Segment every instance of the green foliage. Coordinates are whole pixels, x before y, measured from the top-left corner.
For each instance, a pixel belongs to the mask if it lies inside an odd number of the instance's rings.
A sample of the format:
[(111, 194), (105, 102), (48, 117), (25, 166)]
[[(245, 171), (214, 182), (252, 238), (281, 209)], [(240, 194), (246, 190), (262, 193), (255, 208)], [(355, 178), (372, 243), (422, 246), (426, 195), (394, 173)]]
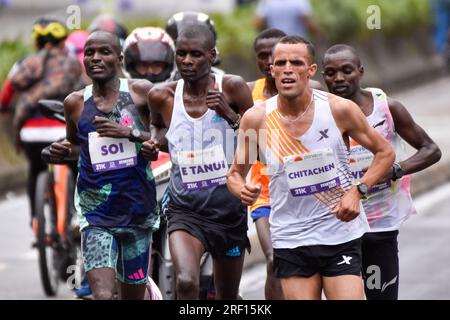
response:
[(13, 64), (17, 61), (23, 57), (32, 50), (31, 48), (26, 46), (23, 42), (18, 40), (14, 41), (7, 41), (0, 43), (0, 86), (4, 82)]
[(250, 5), (240, 7), (231, 13), (226, 15), (212, 14), (211, 17), (216, 26), (218, 34), (218, 45), (221, 55), (222, 56), (235, 55), (247, 57), (252, 56), (252, 47), (254, 39), (258, 33), (252, 25), (252, 19), (254, 15), (255, 7)]
[[(361, 40), (370, 38), (375, 30), (369, 30), (366, 25), (369, 14), (367, 10), (370, 5), (378, 5), (381, 11), (381, 31), (386, 34), (402, 34), (413, 31), (418, 27), (431, 25), (431, 14), (430, 1), (423, 0), (311, 0), (314, 17), (323, 32), (323, 36), (329, 41), (342, 41), (350, 39)], [(240, 6), (230, 14), (223, 15), (219, 14), (210, 14), (216, 26), (218, 33), (218, 47), (222, 58), (236, 56), (253, 61), (252, 45), (257, 32), (252, 24), (255, 12), (255, 4)], [(19, 41), (8, 41), (0, 44), (0, 84), (2, 83), (13, 63), (32, 50)], [(155, 18), (150, 18), (144, 20), (136, 19), (125, 21), (129, 31), (140, 26), (159, 26), (164, 28), (167, 19)]]
[(373, 30), (367, 29), (367, 20), (372, 13), (367, 11), (370, 5), (374, 5), (380, 7), (381, 19), (381, 31), (386, 34), (404, 34), (420, 26), (427, 26), (431, 21), (431, 10), (429, 1), (421, 0), (320, 0), (311, 0), (315, 19), (329, 40), (335, 41), (339, 40), (356, 39), (367, 39), (373, 34)]
[(126, 25), (128, 29), (128, 32), (130, 32), (136, 28), (141, 27), (147, 26), (156, 27), (160, 27), (164, 29), (167, 21), (162, 19), (155, 18), (153, 19), (148, 19), (144, 20), (134, 19), (126, 22)]

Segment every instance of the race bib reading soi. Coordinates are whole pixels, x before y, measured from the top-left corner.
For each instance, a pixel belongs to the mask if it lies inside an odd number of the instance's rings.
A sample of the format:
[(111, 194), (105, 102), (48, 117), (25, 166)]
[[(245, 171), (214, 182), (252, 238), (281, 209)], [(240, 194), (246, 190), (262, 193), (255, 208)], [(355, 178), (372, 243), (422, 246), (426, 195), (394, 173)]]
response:
[(105, 137), (100, 137), (97, 132), (89, 132), (89, 149), (92, 166), (95, 172), (99, 172), (108, 171), (132, 167), (137, 165), (137, 156), (135, 144), (126, 139), (121, 139)]
[(187, 190), (194, 190), (206, 188), (210, 188), (214, 186), (221, 185), (226, 183), (226, 176), (228, 169), (228, 165), (223, 150), (221, 146), (216, 146), (211, 148), (194, 151), (179, 151), (178, 156), (179, 166), (183, 184), (183, 187)]
[(289, 156), (284, 159), (285, 165), (285, 170), (290, 191), (293, 196), (305, 196), (329, 190), (340, 185), (340, 181), (332, 149), (322, 149), (305, 154)]

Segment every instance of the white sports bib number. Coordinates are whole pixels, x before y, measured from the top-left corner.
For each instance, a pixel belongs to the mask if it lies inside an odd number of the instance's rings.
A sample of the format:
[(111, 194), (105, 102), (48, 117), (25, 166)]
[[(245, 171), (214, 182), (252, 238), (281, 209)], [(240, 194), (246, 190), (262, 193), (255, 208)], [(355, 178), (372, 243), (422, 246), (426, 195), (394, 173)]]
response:
[(180, 171), (183, 183), (183, 187), (187, 190), (196, 190), (206, 188), (210, 188), (218, 185), (222, 185), (226, 183), (226, 176), (228, 169), (228, 165), (222, 148), (220, 145), (208, 149), (193, 151), (182, 151), (178, 152), (178, 158)]
[(137, 164), (137, 156), (135, 144), (126, 139), (120, 139), (105, 137), (100, 137), (97, 132), (90, 132), (88, 137), (89, 139), (89, 151), (92, 165), (94, 172), (101, 172), (121, 169), (136, 166)]
[(296, 197), (299, 196), (305, 196), (333, 189), (341, 184), (338, 174), (332, 149), (327, 148), (305, 154), (289, 156), (285, 158), (285, 170), (288, 184), (291, 194)]
[[(356, 145), (351, 147), (350, 152), (350, 168), (352, 175), (352, 181), (359, 181), (365, 173), (362, 169), (367, 169), (371, 164), (373, 160), (373, 154), (369, 151), (360, 145)], [(391, 180), (378, 184), (374, 185), (369, 191), (369, 193), (375, 193), (380, 191), (391, 187)]]

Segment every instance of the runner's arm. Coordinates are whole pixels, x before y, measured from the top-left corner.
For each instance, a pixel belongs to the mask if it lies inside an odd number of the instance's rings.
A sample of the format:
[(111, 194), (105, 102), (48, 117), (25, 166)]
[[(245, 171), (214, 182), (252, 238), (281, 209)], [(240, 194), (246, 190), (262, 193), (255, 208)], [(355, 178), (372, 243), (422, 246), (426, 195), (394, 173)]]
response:
[[(369, 125), (366, 118), (358, 106), (353, 102), (349, 100), (330, 95), (330, 100), (334, 101), (331, 105), (334, 118), (344, 138), (348, 141), (348, 137), (350, 137), (374, 154), (374, 158), (365, 175), (361, 178), (360, 182), (366, 184), (369, 189), (377, 182), (392, 165), (395, 157), (394, 151), (388, 141), (378, 134), (376, 130)], [(353, 220), (360, 214), (360, 199), (363, 197), (355, 185), (344, 193), (340, 201), (332, 211), (339, 220), (346, 222)]]
[(350, 100), (339, 98), (337, 102), (336, 107), (332, 109), (337, 124), (344, 136), (348, 136), (373, 153), (374, 157), (372, 162), (367, 171), (361, 179), (361, 183), (367, 184), (369, 188), (379, 181), (390, 168), (394, 161), (395, 155), (390, 143), (384, 138), (373, 128), (369, 125), (366, 118), (358, 106)]
[[(132, 79), (134, 80), (129, 80), (131, 89), (131, 93), (133, 101), (138, 109), (139, 115), (143, 122), (144, 122), (145, 130), (140, 130), (141, 136), (139, 140), (142, 142), (149, 140), (151, 137), (151, 131), (149, 110), (147, 106), (147, 96), (153, 85), (150, 81), (143, 79)], [(127, 136), (124, 138), (129, 138), (132, 129), (130, 127), (127, 132)]]
[[(164, 152), (168, 152), (168, 144), (165, 135), (168, 127), (170, 123), (165, 122), (163, 112), (171, 109), (170, 103), (173, 103), (173, 91), (169, 88), (165, 86), (153, 87), (148, 93), (147, 98), (147, 104), (150, 114), (150, 137), (149, 141), (144, 142), (142, 146), (142, 151), (145, 158), (149, 160), (155, 152), (160, 150)], [(169, 116), (167, 113), (166, 117), (171, 117), (171, 112)]]
[(223, 91), (219, 92), (217, 88), (214, 90), (209, 91), (206, 100), (207, 106), (223, 118), (233, 127), (239, 125), (240, 118), (246, 110), (252, 106), (253, 104), (251, 93), (245, 81), (241, 77), (233, 75), (225, 75), (223, 81)]
[(67, 97), (64, 101), (64, 114), (66, 121), (66, 138), (61, 142), (56, 142), (52, 143), (49, 149), (52, 162), (78, 160), (80, 147), (76, 136), (77, 134), (77, 124), (84, 102), (82, 93), (78, 92), (75, 92), (67, 96)]
[(238, 113), (242, 116), (246, 111), (252, 107), (254, 103), (253, 101), (252, 94), (247, 84), (242, 77), (238, 76), (232, 76), (229, 83), (230, 91), (229, 89), (230, 97), (230, 105), (234, 111)]
[[(251, 205), (255, 203), (261, 191), (261, 185), (254, 185), (250, 182), (246, 183), (246, 177), (251, 166), (255, 159), (252, 158), (251, 150), (256, 147), (257, 149), (258, 141), (257, 133), (259, 133), (259, 128), (262, 122), (261, 115), (265, 110), (262, 108), (256, 108), (244, 114), (240, 124), (238, 135), (238, 143), (233, 161), (227, 175), (227, 186), (230, 192), (240, 199), (244, 205)], [(253, 132), (257, 134), (250, 134)]]
[[(392, 99), (388, 99), (389, 107), (393, 118), (395, 129), (400, 136), (410, 145), (418, 151), (407, 159), (399, 163), (405, 175), (406, 174), (411, 174), (422, 170), (439, 161), (441, 157), (441, 151), (434, 141), (429, 136), (422, 127), (417, 124), (404, 106), (399, 102)], [(389, 178), (392, 178), (392, 170), (388, 170)]]

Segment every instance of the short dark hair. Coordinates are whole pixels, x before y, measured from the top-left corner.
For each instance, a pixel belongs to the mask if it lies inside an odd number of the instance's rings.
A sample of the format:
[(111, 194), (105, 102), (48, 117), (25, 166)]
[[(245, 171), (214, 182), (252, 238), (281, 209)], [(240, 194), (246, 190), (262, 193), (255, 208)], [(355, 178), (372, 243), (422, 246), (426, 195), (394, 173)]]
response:
[(294, 35), (289, 35), (279, 39), (281, 40), (277, 43), (280, 44), (305, 44), (306, 46), (311, 59), (310, 60), (311, 63), (314, 63), (315, 59), (315, 49), (312, 43), (306, 39), (302, 37)]
[(259, 33), (256, 37), (253, 44), (255, 50), (256, 48), (256, 44), (259, 40), (264, 39), (282, 38), (286, 36), (286, 33), (283, 31), (279, 29), (275, 28), (268, 28)]
[(122, 52), (122, 50), (120, 40), (116, 34), (110, 32), (99, 30), (100, 31), (95, 31), (90, 34), (86, 42), (86, 43), (92, 38), (99, 37), (109, 37), (111, 41), (108, 42), (119, 57)]
[(187, 26), (178, 36), (177, 41), (182, 38), (193, 39), (202, 39), (206, 50), (210, 50), (214, 48), (215, 46), (215, 38), (213, 33), (210, 29), (210, 28), (204, 25), (190, 25), (192, 26)]
[(356, 66), (361, 67), (361, 61), (359, 56), (355, 48), (351, 46), (344, 44), (336, 44), (338, 45), (334, 45), (331, 47), (325, 52), (322, 62), (323, 65), (327, 56), (345, 51), (349, 51), (353, 56), (354, 62), (358, 65)]

